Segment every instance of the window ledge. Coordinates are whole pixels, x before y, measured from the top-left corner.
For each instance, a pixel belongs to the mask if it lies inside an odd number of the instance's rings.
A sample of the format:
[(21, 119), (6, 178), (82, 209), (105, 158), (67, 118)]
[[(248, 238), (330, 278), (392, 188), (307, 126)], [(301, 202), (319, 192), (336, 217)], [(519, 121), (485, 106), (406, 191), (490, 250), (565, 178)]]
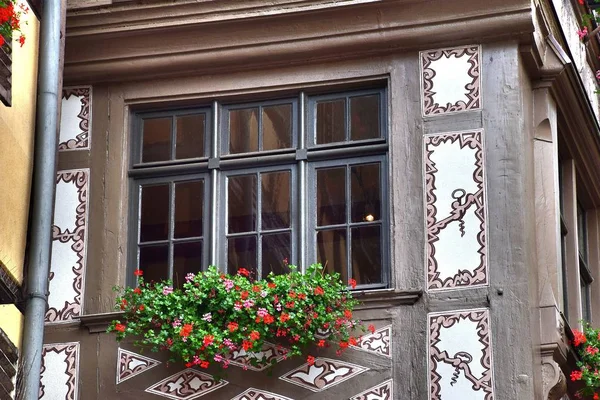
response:
[(379, 290), (357, 291), (352, 292), (353, 296), (361, 302), (356, 308), (357, 310), (389, 308), (394, 306), (403, 305), (412, 305), (416, 303), (422, 295), (423, 291), (422, 290), (410, 289), (399, 290), (395, 289), (383, 289)]
[(125, 313), (123, 312), (111, 312), (109, 313), (103, 313), (83, 315), (79, 317), (80, 322), (82, 326), (88, 328), (90, 334), (93, 333), (105, 333), (108, 327), (113, 320), (117, 319)]

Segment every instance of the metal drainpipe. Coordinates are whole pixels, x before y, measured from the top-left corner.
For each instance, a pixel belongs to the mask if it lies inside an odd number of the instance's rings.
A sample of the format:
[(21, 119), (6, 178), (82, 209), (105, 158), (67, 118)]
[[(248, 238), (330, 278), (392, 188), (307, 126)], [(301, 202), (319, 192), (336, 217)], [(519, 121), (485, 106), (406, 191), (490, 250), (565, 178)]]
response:
[(48, 282), (51, 248), (51, 228), (53, 217), (57, 155), (58, 116), (60, 104), (59, 87), (61, 80), (60, 74), (61, 56), (61, 0), (48, 0), (43, 3), (42, 17), (40, 24), (36, 127), (32, 191), (31, 228), (28, 254), (29, 260), (25, 317), (22, 343), (24, 348), (21, 357), (22, 391), (18, 397), (19, 400), (37, 400), (39, 395), (44, 329), (44, 323), (48, 297)]

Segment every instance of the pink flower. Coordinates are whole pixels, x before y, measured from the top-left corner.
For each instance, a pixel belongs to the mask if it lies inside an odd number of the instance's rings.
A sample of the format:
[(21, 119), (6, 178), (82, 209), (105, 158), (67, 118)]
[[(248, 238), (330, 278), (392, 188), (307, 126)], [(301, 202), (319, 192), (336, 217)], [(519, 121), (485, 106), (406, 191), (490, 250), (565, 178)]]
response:
[(253, 307), (254, 303), (255, 302), (251, 299), (246, 299), (243, 304), (244, 308), (248, 309), (252, 307)]
[(212, 318), (212, 317), (211, 313), (208, 313), (204, 314), (202, 318), (204, 321), (211, 322)]
[(600, 80), (600, 70), (597, 70), (595, 74), (596, 78)]
[(261, 318), (266, 316), (267, 314), (268, 316), (268, 311), (264, 308), (259, 308), (257, 314)]
[(234, 305), (234, 310), (236, 311), (240, 311), (242, 308), (242, 304), (240, 302), (236, 302)]
[(172, 324), (173, 328), (176, 328), (181, 326), (181, 320), (177, 319), (175, 320), (174, 320)]
[(193, 280), (195, 276), (196, 275), (192, 273), (188, 273), (185, 277), (186, 282), (189, 282)]
[(223, 356), (219, 354), (217, 354), (214, 356), (214, 360), (217, 362), (221, 362), (223, 360)]
[(166, 287), (163, 287), (163, 291), (162, 292), (164, 296), (165, 294), (165, 296), (170, 294), (173, 293), (173, 288), (168, 286), (164, 286)]
[(232, 280), (226, 279), (224, 282), (225, 287), (228, 292), (234, 287), (234, 282)]
[(587, 36), (588, 32), (587, 26), (586, 28), (585, 26), (582, 30), (578, 30), (577, 33), (580, 39), (581, 40), (582, 40)]

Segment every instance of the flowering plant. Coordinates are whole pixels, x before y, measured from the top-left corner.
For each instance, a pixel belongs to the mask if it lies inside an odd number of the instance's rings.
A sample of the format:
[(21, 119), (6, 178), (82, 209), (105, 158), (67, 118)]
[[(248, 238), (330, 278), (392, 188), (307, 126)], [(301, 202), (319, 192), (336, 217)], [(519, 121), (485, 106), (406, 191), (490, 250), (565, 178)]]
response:
[(578, 397), (584, 395), (589, 396), (593, 395), (593, 400), (600, 400), (600, 329), (593, 329), (589, 324), (585, 323), (583, 332), (577, 330), (573, 330), (574, 339), (572, 343), (575, 347), (579, 355), (580, 359), (577, 363), (579, 370), (575, 370), (571, 373), (570, 377), (572, 381), (582, 381), (584, 387), (578, 392)]
[[(117, 333), (117, 340), (130, 336), (137, 336), (136, 346), (150, 347), (151, 351), (168, 350), (171, 354), (171, 361), (182, 360), (187, 366), (198, 365), (204, 369), (214, 362), (227, 369), (231, 353), (236, 352), (250, 355), (250, 362), (255, 366), (262, 361), (256, 357), (267, 341), (277, 342), (285, 356), (301, 355), (306, 347), (313, 344), (324, 348), (335, 342), (339, 354), (350, 345), (356, 345), (360, 339), (352, 335), (353, 330), (363, 326), (353, 318), (353, 308), (357, 303), (346, 286), (340, 281), (339, 274), (325, 274), (320, 264), (314, 264), (303, 274), (290, 264), (290, 273), (282, 275), (270, 275), (264, 279), (253, 281), (249, 271), (241, 267), (234, 276), (219, 272), (216, 267), (209, 267), (207, 271), (197, 274), (187, 274), (182, 289), (173, 288), (171, 280), (152, 284), (144, 283), (141, 270), (136, 270), (139, 282), (138, 288), (117, 289), (122, 292), (116, 301), (116, 308), (124, 311), (124, 318), (112, 322), (107, 331)], [(308, 356), (308, 363), (314, 362), (314, 357)], [(357, 283), (352, 279), (350, 285), (354, 287)], [(327, 342), (321, 334), (329, 335)]]
[(25, 37), (21, 30), (21, 19), (22, 15), (27, 14), (29, 10), (24, 4), (17, 5), (17, 0), (0, 0), (0, 47), (4, 44), (6, 39), (13, 37), (14, 32), (19, 32), (19, 36), (18, 40), (22, 48), (25, 42)]

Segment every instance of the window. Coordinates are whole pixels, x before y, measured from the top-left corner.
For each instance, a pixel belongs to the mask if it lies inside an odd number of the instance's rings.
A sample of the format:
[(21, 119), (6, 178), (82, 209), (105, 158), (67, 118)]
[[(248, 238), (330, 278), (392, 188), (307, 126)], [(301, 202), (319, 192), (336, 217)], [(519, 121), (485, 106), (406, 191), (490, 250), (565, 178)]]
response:
[(187, 273), (203, 270), (209, 265), (217, 265), (225, 271), (234, 272), (241, 267), (251, 270), (256, 277), (288, 272), (283, 259), (304, 268), (312, 262), (321, 262), (328, 271), (338, 271), (344, 280), (354, 278), (362, 289), (385, 287), (388, 283), (388, 257), (387, 151), (387, 97), (384, 88), (343, 93), (318, 95), (299, 93), (296, 97), (257, 102), (226, 104), (215, 100), (210, 107), (154, 112), (141, 112), (134, 115), (132, 161), (130, 166), (131, 188), (131, 267), (142, 269), (147, 280), (172, 279), (179, 286)]
[(579, 266), (581, 289), (581, 300), (582, 318), (587, 321), (591, 321), (591, 284), (593, 280), (588, 264), (588, 244), (587, 221), (587, 213), (581, 204), (577, 203), (577, 220), (578, 248)]
[(4, 44), (0, 48), (0, 101), (6, 106), (10, 107), (12, 103), (12, 85), (11, 81), (12, 75), (12, 58), (11, 54), (12, 50), (12, 39), (9, 37), (5, 37)]

